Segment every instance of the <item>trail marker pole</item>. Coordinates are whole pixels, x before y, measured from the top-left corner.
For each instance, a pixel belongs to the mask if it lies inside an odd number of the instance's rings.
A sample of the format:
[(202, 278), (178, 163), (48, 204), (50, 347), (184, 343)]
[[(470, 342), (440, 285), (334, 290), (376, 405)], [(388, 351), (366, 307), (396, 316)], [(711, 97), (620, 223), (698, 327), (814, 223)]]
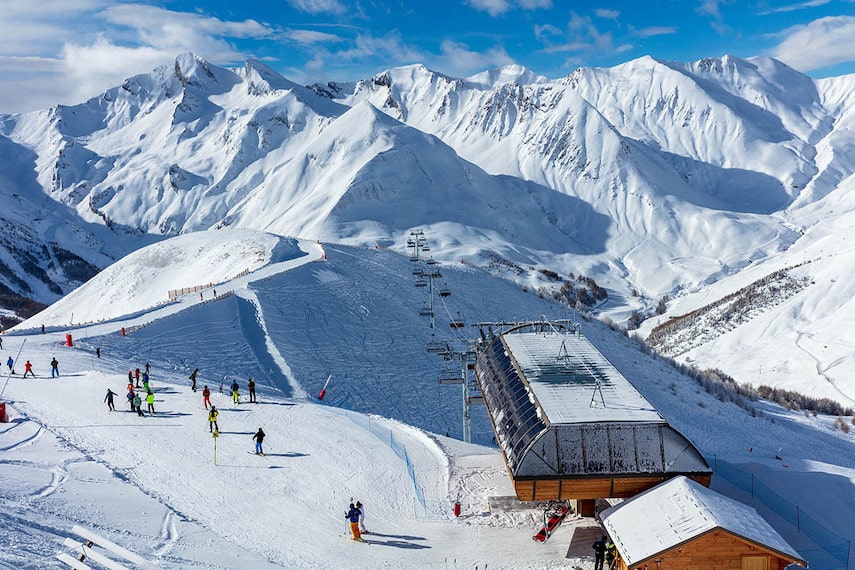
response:
[[(18, 352), (14, 360), (13, 366), (18, 363), (19, 358), (27, 339), (23, 339), (23, 340)], [(12, 373), (12, 369), (10, 369), (7, 374), (6, 378), (6, 382), (4, 384), (3, 388), (0, 392), (0, 398), (3, 394), (4, 393), (9, 380)]]
[(216, 461), (217, 443), (217, 439), (219, 435), (219, 431), (215, 431), (212, 433), (214, 454), (213, 458), (215, 467), (217, 465)]
[(330, 374), (325, 382), (322, 389), (319, 394), (318, 399), (319, 400), (323, 400), (323, 399), (325, 395), (326, 389), (329, 383), (332, 376), (332, 374)]

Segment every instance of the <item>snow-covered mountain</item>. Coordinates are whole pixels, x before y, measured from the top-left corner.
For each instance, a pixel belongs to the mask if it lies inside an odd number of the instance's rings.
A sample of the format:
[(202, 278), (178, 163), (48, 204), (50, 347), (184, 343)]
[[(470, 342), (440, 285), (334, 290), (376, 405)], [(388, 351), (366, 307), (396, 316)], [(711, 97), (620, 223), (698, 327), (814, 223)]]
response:
[[(772, 59), (724, 57), (683, 64), (643, 58), (609, 69), (584, 68), (554, 81), (515, 65), (460, 80), (415, 65), (391, 69), (357, 83), (298, 86), (255, 60), (233, 70), (219, 68), (192, 54), (183, 54), (171, 65), (134, 78), (83, 104), (0, 118), (0, 149), (9, 165), (0, 181), (0, 198), (10, 205), (0, 214), (23, 237), (0, 249), (0, 283), (8, 292), (48, 304), (90, 276), (61, 273), (56, 258), (80, 259), (76, 266), (100, 268), (141, 246), (168, 235), (233, 226), (340, 243), (386, 247), (404, 253), (410, 229), (423, 227), (436, 241), (437, 258), (483, 265), (534, 288), (550, 284), (540, 270), (591, 277), (609, 290), (609, 300), (597, 309), (621, 321), (635, 309), (646, 315), (666, 297), (674, 300), (670, 315), (695, 309), (709, 286), (767, 259), (771, 266), (787, 267), (813, 252), (812, 238), (841, 214), (847, 182), (855, 171), (851, 76), (814, 81)], [(824, 322), (839, 335), (842, 298), (814, 296), (817, 288), (806, 287), (794, 301), (811, 309), (784, 318)], [(701, 367), (721, 366), (722, 354), (714, 350), (693, 357)], [(744, 382), (750, 370), (728, 361), (728, 372)], [(844, 249), (835, 259), (836, 268), (846, 264), (852, 253)], [(790, 383), (789, 371), (774, 382)]]

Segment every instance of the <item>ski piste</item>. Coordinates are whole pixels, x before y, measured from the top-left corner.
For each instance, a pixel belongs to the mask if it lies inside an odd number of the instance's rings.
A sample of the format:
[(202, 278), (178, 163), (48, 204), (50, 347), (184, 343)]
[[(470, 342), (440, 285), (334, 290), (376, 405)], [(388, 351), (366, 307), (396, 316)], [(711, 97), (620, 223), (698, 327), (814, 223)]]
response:
[(544, 524), (540, 530), (531, 538), (538, 542), (546, 542), (553, 532), (556, 527), (561, 523), (569, 511), (569, 506), (563, 505), (555, 511), (548, 515)]

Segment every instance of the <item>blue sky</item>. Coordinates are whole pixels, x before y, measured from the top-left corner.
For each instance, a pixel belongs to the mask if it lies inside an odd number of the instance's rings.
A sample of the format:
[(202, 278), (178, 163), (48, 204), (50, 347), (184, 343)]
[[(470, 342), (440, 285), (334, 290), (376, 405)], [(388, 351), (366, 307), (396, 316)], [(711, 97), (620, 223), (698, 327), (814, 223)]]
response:
[(0, 0), (0, 113), (28, 111), (61, 103), (77, 103), (121, 82), (125, 78), (172, 62), (177, 54), (190, 50), (217, 65), (234, 66), (251, 57), (260, 59), (290, 79), (302, 83), (356, 80), (398, 65), (419, 63), (457, 78), (515, 62), (551, 78), (562, 77), (580, 66), (612, 66), (646, 55), (665, 60), (688, 61), (728, 54), (740, 57), (772, 56), (815, 78), (855, 72), (855, 0), (663, 0), (635, 1), (487, 0), (406, 2), (398, 0), (207, 0), (203, 2), (172, 0), (156, 3), (103, 0)]

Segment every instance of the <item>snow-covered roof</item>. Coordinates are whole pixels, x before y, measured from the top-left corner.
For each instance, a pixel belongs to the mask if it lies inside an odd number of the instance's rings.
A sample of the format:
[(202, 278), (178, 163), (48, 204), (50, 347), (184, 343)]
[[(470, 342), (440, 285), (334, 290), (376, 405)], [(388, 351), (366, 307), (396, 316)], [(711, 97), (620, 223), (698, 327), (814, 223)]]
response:
[(589, 341), (580, 335), (567, 332), (516, 332), (506, 333), (494, 339), (479, 355), (476, 365), (476, 374), (500, 444), (514, 479), (594, 476), (613, 476), (693, 474), (708, 474), (711, 470), (693, 444), (670, 426), (662, 417), (602, 355)]
[(583, 335), (568, 333), (531, 333), (505, 334), (504, 341), (526, 378), (527, 382), (550, 424), (557, 424), (614, 421), (650, 422), (662, 423), (664, 419), (602, 354)]
[(639, 563), (715, 529), (721, 529), (774, 551), (795, 562), (803, 561), (796, 551), (751, 507), (715, 492), (685, 477), (678, 476), (602, 512), (601, 517), (603, 524), (628, 566)]

